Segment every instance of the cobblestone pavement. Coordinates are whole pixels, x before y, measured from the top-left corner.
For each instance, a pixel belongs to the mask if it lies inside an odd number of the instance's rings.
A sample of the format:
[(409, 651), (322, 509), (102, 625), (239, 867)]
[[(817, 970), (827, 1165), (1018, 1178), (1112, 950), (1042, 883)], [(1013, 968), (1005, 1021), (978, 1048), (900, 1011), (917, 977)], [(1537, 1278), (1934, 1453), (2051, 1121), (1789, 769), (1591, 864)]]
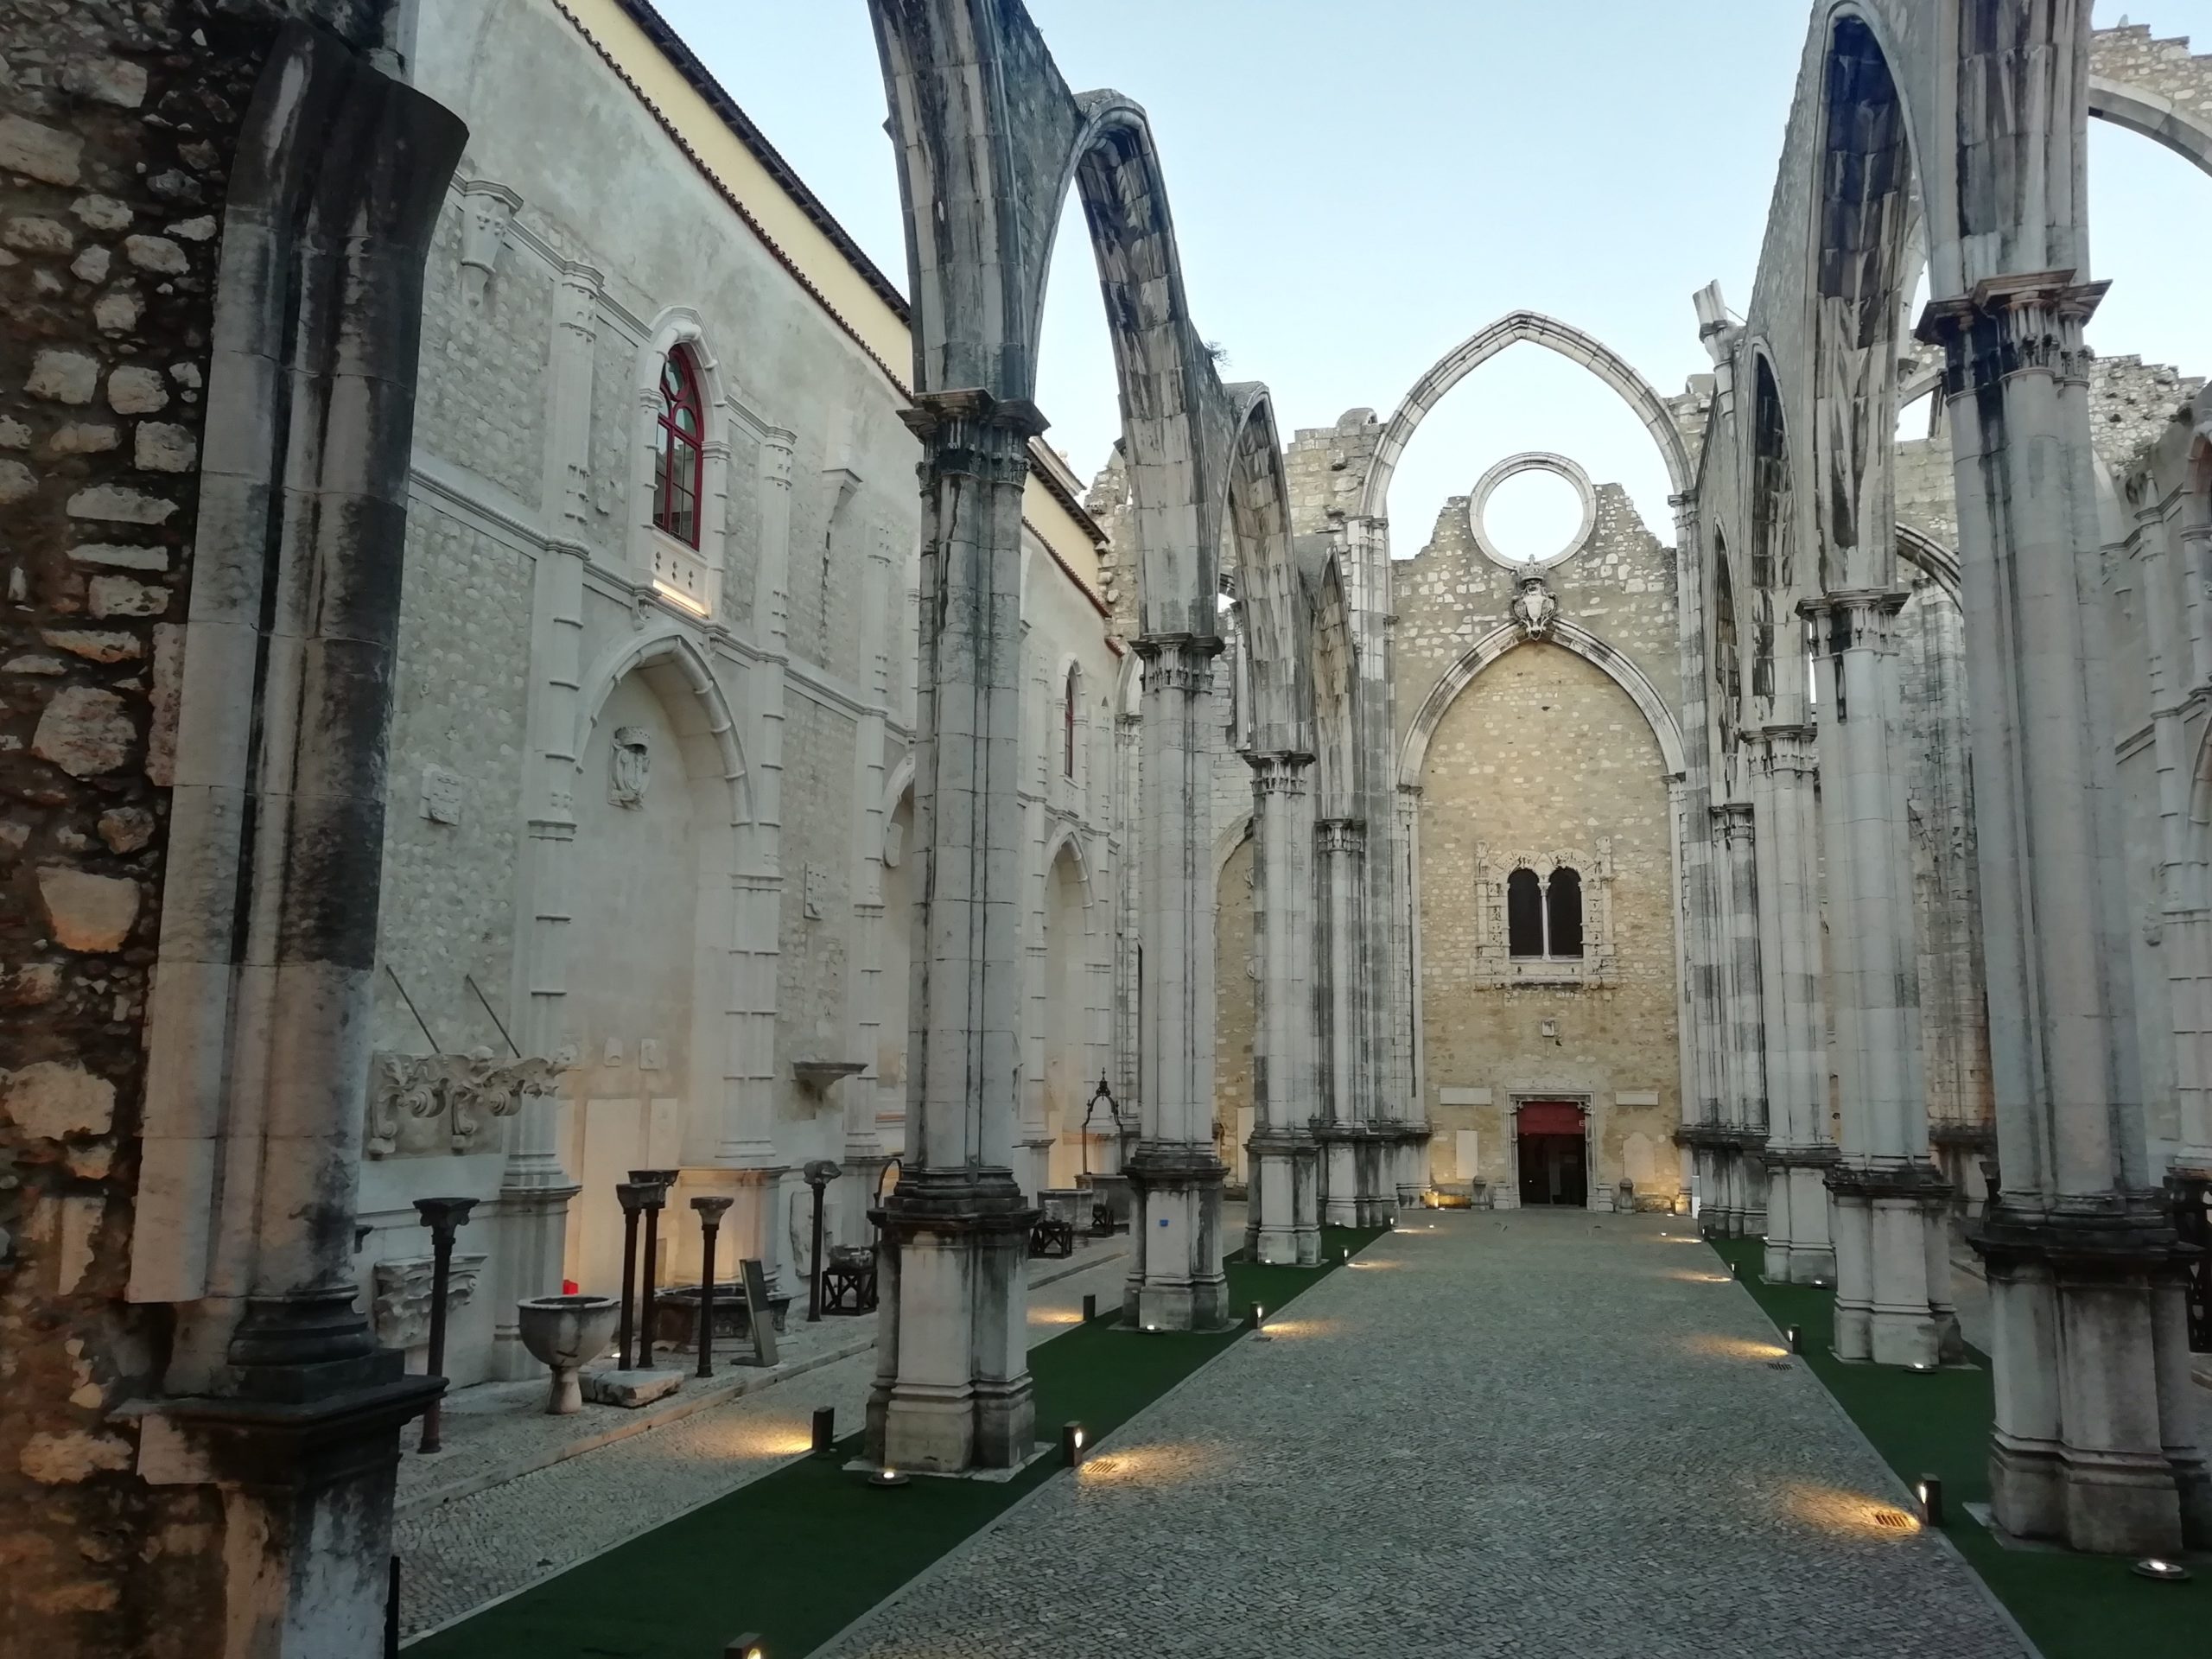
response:
[[(403, 1636), (417, 1636), (528, 1586), (767, 1474), (809, 1448), (811, 1412), (823, 1404), (836, 1408), (840, 1435), (859, 1429), (875, 1361), (872, 1349), (450, 1501), (422, 1503), (400, 1512), (394, 1544), (403, 1559)], [(1033, 1347), (1077, 1321), (1084, 1294), (1096, 1293), (1102, 1306), (1115, 1306), (1128, 1270), (1126, 1236), (1090, 1247), (1096, 1265), (1045, 1259), (1033, 1263), (1033, 1275), (1049, 1276), (1073, 1267), (1080, 1270), (1031, 1291), (1030, 1330)], [(544, 1385), (526, 1385), (537, 1411), (505, 1412), (523, 1437), (542, 1424), (562, 1434), (582, 1419), (625, 1416), (615, 1408), (587, 1408), (584, 1414), (558, 1420), (542, 1414)], [(444, 1440), (467, 1446), (473, 1431), (465, 1413), (448, 1414)], [(854, 1326), (874, 1332), (872, 1318), (834, 1321), (848, 1342)]]
[(820, 1653), (821, 1659), (1056, 1659), (1086, 1651), (1264, 1659), (1465, 1659), (1465, 1656), (1877, 1659), (1921, 1652), (1959, 1659), (2019, 1659), (2023, 1647), (1964, 1565), (1938, 1540), (1878, 1521), (1903, 1495), (1802, 1364), (1783, 1358), (1771, 1326), (1707, 1250), (1667, 1218), (1522, 1213), (1434, 1217), (1435, 1229), (1390, 1235), (1290, 1306), (1270, 1341), (1245, 1340), (1110, 1437), (1077, 1477), (1058, 1478)]

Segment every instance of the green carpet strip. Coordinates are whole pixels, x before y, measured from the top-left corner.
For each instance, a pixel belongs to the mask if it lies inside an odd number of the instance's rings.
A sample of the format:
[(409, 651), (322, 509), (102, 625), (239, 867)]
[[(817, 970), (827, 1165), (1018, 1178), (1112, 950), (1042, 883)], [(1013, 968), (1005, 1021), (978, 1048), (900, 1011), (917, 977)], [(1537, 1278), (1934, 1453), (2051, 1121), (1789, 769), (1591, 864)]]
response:
[[(878, 1490), (841, 1465), (861, 1454), (860, 1434), (841, 1440), (836, 1458), (803, 1458), (718, 1500), (406, 1648), (410, 1659), (721, 1659), (726, 1643), (741, 1631), (760, 1631), (771, 1659), (800, 1659), (1042, 1484), (1065, 1472), (1052, 1455), (1004, 1483), (917, 1478), (902, 1489)], [(1197, 1370), (1243, 1334), (1137, 1336), (1109, 1315), (1042, 1343), (1030, 1353), (1039, 1439), (1056, 1441), (1061, 1422), (1079, 1420), (1096, 1442)], [(1240, 1313), (1256, 1301), (1274, 1313), (1380, 1230), (1325, 1228), (1321, 1270), (1228, 1262), (1230, 1306)]]
[(1764, 1249), (1758, 1240), (1715, 1241), (1714, 1248), (1738, 1269), (1745, 1286), (1780, 1330), (1800, 1326), (1805, 1362), (1891, 1467), (1909, 1484), (1926, 1473), (1943, 1481), (1947, 1535), (2049, 1659), (2204, 1659), (2212, 1653), (2212, 1567), (2200, 1562), (2190, 1582), (2160, 1584), (2135, 1576), (2128, 1560), (2005, 1547), (1964, 1509), (1990, 1500), (1987, 1452), (1993, 1417), (1993, 1381), (1986, 1356), (1969, 1350), (1971, 1367), (1948, 1368), (1930, 1376), (1835, 1359), (1833, 1351), (1833, 1292), (1805, 1287), (1767, 1283), (1760, 1275)]

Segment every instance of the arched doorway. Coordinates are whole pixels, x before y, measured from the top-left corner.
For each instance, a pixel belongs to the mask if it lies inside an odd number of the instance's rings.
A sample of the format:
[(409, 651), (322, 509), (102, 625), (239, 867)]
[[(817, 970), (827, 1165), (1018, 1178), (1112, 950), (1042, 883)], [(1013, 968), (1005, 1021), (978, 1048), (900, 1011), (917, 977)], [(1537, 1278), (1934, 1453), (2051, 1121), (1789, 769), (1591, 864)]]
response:
[(1080, 1167), (1082, 1122), (1090, 1072), (1088, 1047), (1090, 979), (1086, 931), (1087, 893), (1073, 841), (1063, 842), (1046, 874), (1045, 899), (1044, 1076), (1045, 1119), (1053, 1135), (1046, 1179), (1055, 1188), (1072, 1187)]

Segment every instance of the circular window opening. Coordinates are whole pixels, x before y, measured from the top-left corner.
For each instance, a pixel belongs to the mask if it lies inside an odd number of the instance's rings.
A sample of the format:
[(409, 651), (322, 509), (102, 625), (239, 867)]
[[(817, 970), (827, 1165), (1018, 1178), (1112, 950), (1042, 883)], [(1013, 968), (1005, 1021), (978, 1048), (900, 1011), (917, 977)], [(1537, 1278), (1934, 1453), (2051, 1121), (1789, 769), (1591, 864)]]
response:
[(1563, 457), (1532, 453), (1509, 458), (1487, 472), (1469, 499), (1469, 519), (1476, 541), (1486, 556), (1507, 568), (1539, 569), (1560, 563), (1581, 550), (1594, 524), (1595, 500), (1587, 477), (1577, 465)]

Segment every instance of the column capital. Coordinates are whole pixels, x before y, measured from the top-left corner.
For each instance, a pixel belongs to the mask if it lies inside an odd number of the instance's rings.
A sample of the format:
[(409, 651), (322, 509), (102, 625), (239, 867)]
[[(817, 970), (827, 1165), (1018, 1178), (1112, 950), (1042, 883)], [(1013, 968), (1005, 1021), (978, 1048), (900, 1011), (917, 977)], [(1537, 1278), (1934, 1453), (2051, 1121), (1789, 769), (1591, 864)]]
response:
[(1826, 628), (1825, 649), (1838, 653), (1854, 649), (1888, 649), (1893, 643), (1892, 622), (1910, 596), (1909, 590), (1891, 588), (1847, 589), (1808, 597), (1800, 602), (1799, 612), (1803, 618)]
[(1306, 792), (1308, 778), (1315, 760), (1313, 754), (1293, 751), (1266, 753), (1247, 753), (1244, 757), (1253, 772), (1255, 792), (1263, 795), (1300, 796)]
[(972, 476), (985, 483), (1016, 486), (1027, 482), (1030, 466), (1028, 442), (1046, 430), (1047, 422), (1033, 403), (1025, 400), (1001, 400), (979, 388), (917, 394), (913, 406), (899, 412), (899, 419), (925, 447), (921, 469), (925, 478), (953, 474)]
[(2088, 360), (2082, 331), (2110, 287), (2109, 282), (2077, 283), (2075, 269), (1999, 276), (1979, 282), (1968, 295), (1929, 302), (1915, 327), (1915, 335), (1922, 342), (1942, 346), (1946, 352), (1945, 395), (1952, 399), (1967, 395), (2024, 371), (2050, 371), (2063, 379), (2086, 381)]
[(1211, 659), (1223, 651), (1224, 642), (1217, 637), (1187, 633), (1147, 634), (1133, 642), (1133, 648), (1144, 665), (1143, 683), (1145, 691), (1178, 691), (1203, 696), (1212, 690)]
[(1318, 821), (1315, 827), (1319, 849), (1324, 855), (1363, 853), (1366, 844), (1367, 826), (1363, 820), (1356, 818), (1337, 818)]

